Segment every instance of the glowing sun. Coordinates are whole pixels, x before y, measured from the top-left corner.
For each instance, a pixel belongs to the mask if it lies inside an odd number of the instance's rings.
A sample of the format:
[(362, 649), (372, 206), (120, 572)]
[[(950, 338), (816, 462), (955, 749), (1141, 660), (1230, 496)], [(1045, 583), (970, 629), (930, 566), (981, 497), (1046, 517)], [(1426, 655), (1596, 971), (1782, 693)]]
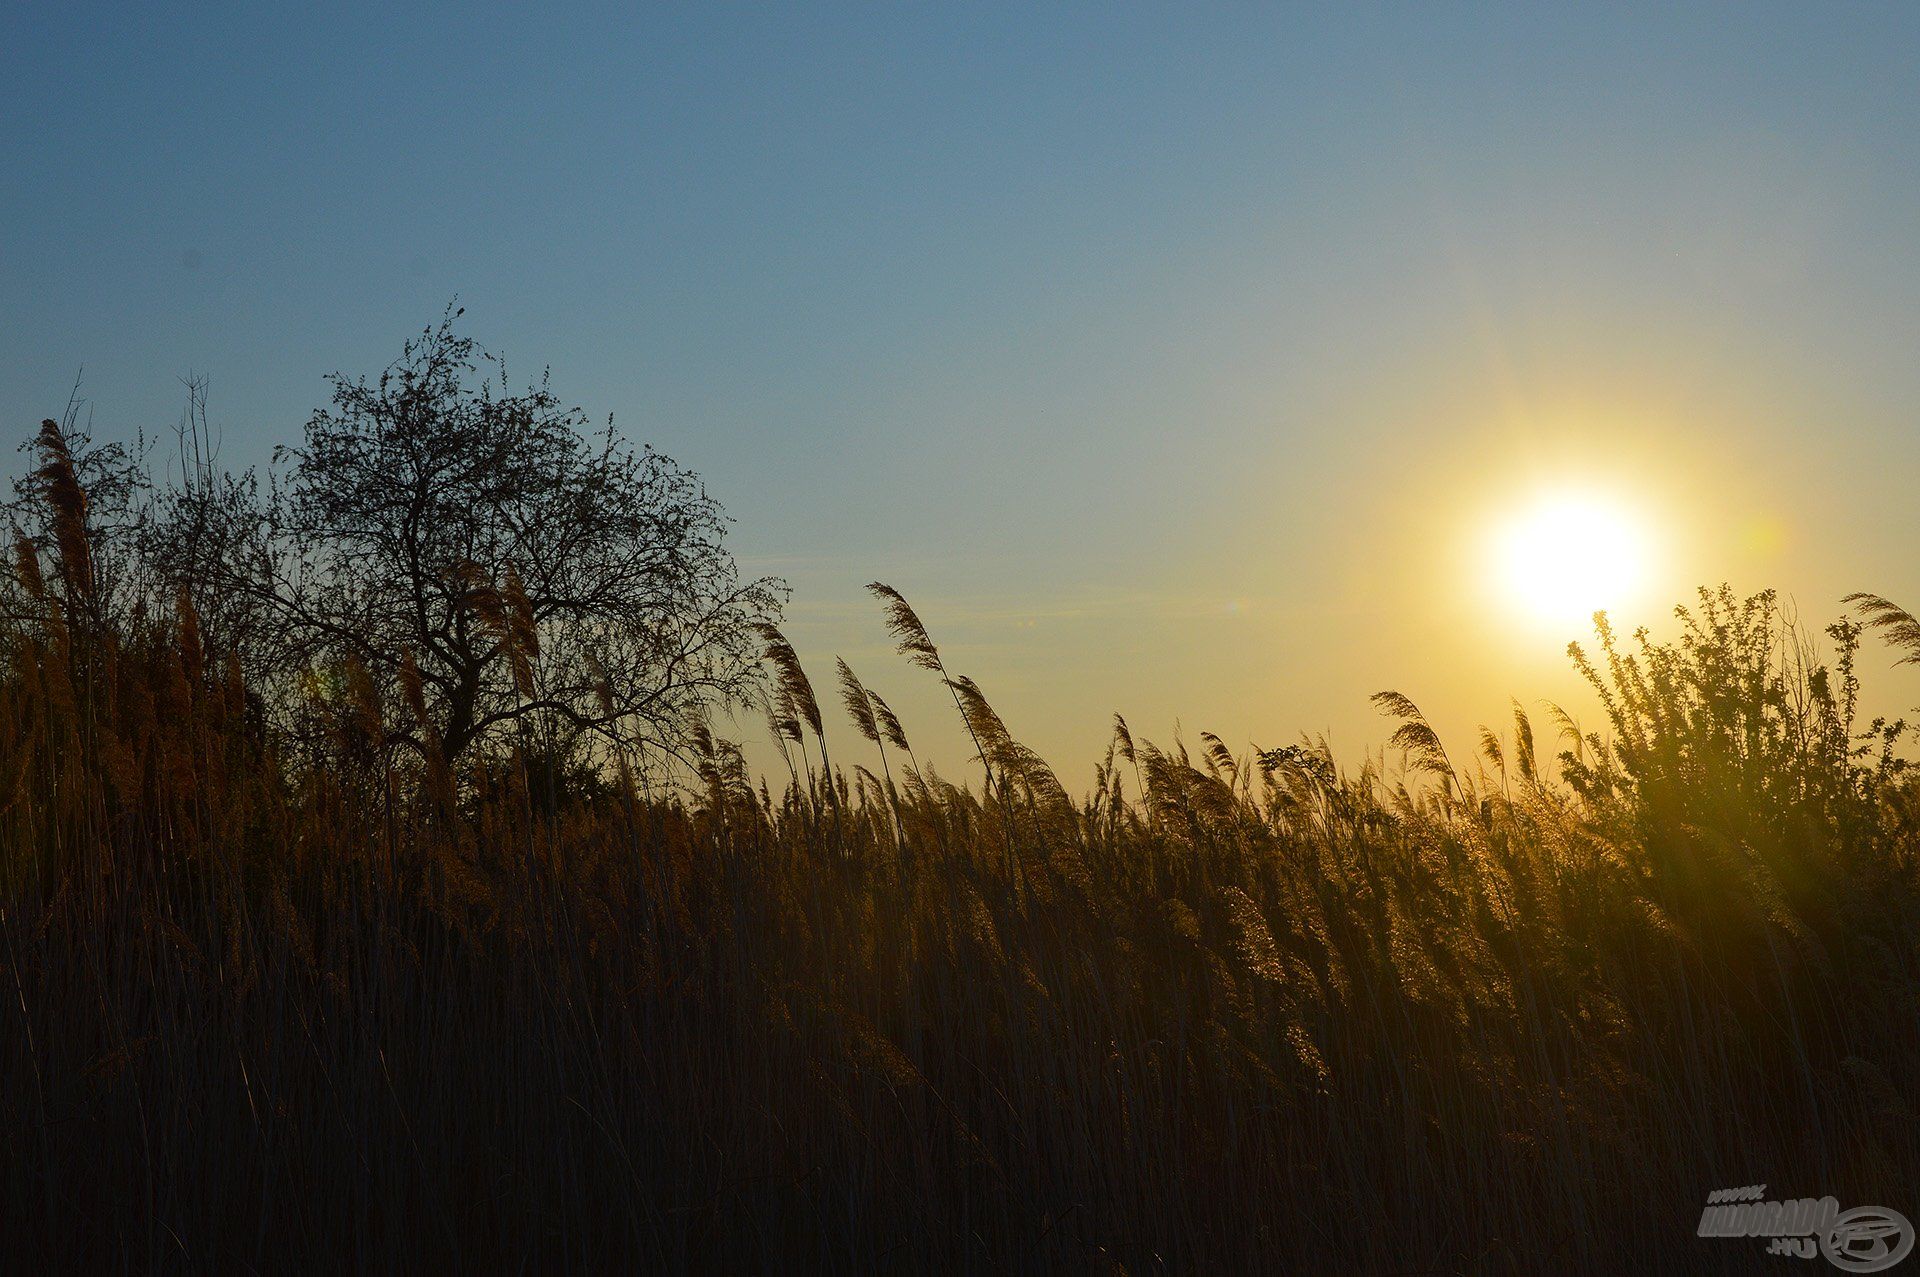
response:
[(1516, 511), (1499, 528), (1494, 542), (1500, 586), (1513, 606), (1543, 622), (1559, 625), (1583, 623), (1595, 611), (1617, 608), (1632, 600), (1644, 581), (1649, 564), (1645, 523), (1624, 505), (1592, 493), (1559, 492), (1540, 495)]

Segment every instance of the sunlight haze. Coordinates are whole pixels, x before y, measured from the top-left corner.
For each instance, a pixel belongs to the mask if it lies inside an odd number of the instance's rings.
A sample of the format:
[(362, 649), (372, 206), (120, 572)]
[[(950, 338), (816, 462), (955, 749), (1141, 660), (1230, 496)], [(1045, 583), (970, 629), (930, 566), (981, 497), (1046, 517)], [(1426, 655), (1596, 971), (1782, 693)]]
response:
[(1737, 8), (1601, 15), (1582, 6), (1299, 10), (574, 10), (316, 10), (297, 31), (254, 11), (131, 7), (85, 31), (63, 8), (16, 5), (0, 23), (6, 58), (0, 409), (20, 433), (65, 402), (75, 373), (102, 437), (163, 433), (180, 415), (183, 375), (206, 375), (228, 465), (263, 464), (325, 398), (324, 372), (373, 370), (457, 297), (467, 330), (523, 377), (550, 365), (557, 393), (691, 466), (728, 509), (742, 565), (793, 585), (786, 629), (819, 683), (843, 655), (956, 773), (967, 754), (941, 687), (894, 656), (864, 583), (896, 585), (1019, 733), (1082, 785), (1118, 711), (1154, 739), (1209, 729), (1240, 748), (1328, 730), (1346, 758), (1385, 739), (1367, 695), (1396, 687), (1456, 736), (1524, 701), (1578, 695), (1562, 650), (1594, 604), (1565, 579), (1520, 600), (1487, 539), (1548, 492), (1602, 493), (1639, 541), (1615, 618), (1657, 628), (1697, 584), (1781, 588), (1816, 631), (1854, 588), (1920, 598), (1913, 507), (1898, 486), (1920, 461), (1912, 297), (1920, 282), (1912, 8)]

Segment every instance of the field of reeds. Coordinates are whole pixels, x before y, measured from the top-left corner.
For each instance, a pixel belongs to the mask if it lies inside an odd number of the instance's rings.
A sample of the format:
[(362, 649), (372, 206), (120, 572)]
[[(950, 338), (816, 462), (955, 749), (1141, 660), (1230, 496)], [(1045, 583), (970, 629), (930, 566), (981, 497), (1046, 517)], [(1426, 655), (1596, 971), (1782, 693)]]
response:
[(1913, 1211), (1920, 1177), (1920, 908), (1916, 793), (1894, 725), (1856, 723), (1857, 669), (1914, 648), (1920, 624), (1876, 599), (1829, 631), (1822, 658), (1765, 597), (1703, 592), (1671, 644), (1611, 634), (1575, 656), (1607, 710), (1595, 732), (1517, 714), (1477, 742), (1441, 741), (1408, 699), (1384, 693), (1395, 766), (1348, 768), (1311, 743), (1235, 755), (1215, 739), (1157, 746), (1117, 728), (1095, 784), (1077, 796), (1016, 739), (903, 598), (876, 586), (876, 624), (889, 624), (916, 676), (945, 681), (980, 756), (963, 782), (918, 765), (904, 725), (852, 673), (816, 689), (778, 633), (767, 633), (773, 730), (790, 763), (785, 776), (752, 776), (736, 743), (690, 730), (686, 765), (622, 754), (567, 769), (529, 745), (435, 769), (380, 743), (392, 698), (354, 678), (308, 682), (300, 748), (264, 726), (256, 671), (207, 649), (194, 597), (129, 610), (95, 607), (86, 526), (54, 511), (55, 545), (18, 548), (0, 657), (0, 1245), (11, 1271), (783, 1271), (1402, 1272), (1753, 1271), (1764, 1242), (1694, 1236), (1707, 1192), (1746, 1185)]

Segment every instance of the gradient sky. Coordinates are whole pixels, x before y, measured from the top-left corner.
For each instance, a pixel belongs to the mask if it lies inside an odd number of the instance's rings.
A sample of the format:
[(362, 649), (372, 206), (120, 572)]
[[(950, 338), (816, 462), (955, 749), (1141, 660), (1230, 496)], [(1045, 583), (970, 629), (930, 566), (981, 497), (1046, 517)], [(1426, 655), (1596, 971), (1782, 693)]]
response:
[[(1566, 638), (1491, 595), (1484, 529), (1544, 486), (1593, 487), (1641, 513), (1658, 559), (1628, 629), (1707, 581), (1778, 587), (1821, 623), (1857, 588), (1920, 604), (1920, 431), (1920, 7), (1268, 7), (445, 8), (8, 5), (0, 17), (0, 421), (19, 438), (63, 404), (78, 368), (102, 437), (170, 426), (189, 371), (207, 375), (229, 465), (252, 465), (298, 435), (332, 368), (374, 372), (457, 295), (470, 333), (528, 373), (550, 364), (557, 392), (696, 468), (733, 515), (742, 562), (794, 585), (789, 632), (823, 687), (841, 653), (957, 771), (951, 708), (925, 674), (892, 657), (862, 583), (886, 579), (917, 603), (950, 658), (1080, 790), (1117, 709), (1148, 737), (1203, 730), (1271, 746), (1326, 729), (1349, 759), (1387, 734), (1365, 696), (1391, 686), (1422, 702), (1450, 737), (1505, 717), (1508, 698), (1569, 697)], [(1873, 657), (1870, 684), (1910, 704), (1916, 683)]]

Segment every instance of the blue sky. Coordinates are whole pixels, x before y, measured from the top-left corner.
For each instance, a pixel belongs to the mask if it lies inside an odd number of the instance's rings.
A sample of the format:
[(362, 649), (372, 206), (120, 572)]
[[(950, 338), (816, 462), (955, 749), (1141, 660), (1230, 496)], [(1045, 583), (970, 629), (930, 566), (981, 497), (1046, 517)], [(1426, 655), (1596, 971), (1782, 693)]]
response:
[(550, 364), (557, 391), (697, 469), (736, 518), (736, 551), (796, 586), (791, 634), (823, 680), (837, 651), (946, 742), (937, 689), (892, 659), (859, 585), (878, 576), (907, 591), (1020, 734), (1075, 768), (1095, 757), (1115, 708), (1152, 736), (1203, 728), (1272, 745), (1324, 727), (1353, 749), (1381, 738), (1364, 696), (1395, 685), (1456, 729), (1505, 716), (1506, 698), (1565, 695), (1562, 643), (1486, 601), (1476, 528), (1543, 482), (1593, 481), (1646, 508), (1658, 559), (1645, 620), (1699, 581), (1783, 587), (1818, 621), (1852, 588), (1920, 600), (1914, 545), (1920, 265), (1920, 8), (1867, 6), (1061, 7), (312, 8), (10, 5), (0, 19), (1, 419), (21, 437), (63, 402), (79, 367), (102, 436), (167, 427), (180, 413), (182, 374), (206, 374), (230, 465), (254, 464), (297, 436), (331, 369), (376, 370), (457, 295), (470, 332), (528, 374)]

